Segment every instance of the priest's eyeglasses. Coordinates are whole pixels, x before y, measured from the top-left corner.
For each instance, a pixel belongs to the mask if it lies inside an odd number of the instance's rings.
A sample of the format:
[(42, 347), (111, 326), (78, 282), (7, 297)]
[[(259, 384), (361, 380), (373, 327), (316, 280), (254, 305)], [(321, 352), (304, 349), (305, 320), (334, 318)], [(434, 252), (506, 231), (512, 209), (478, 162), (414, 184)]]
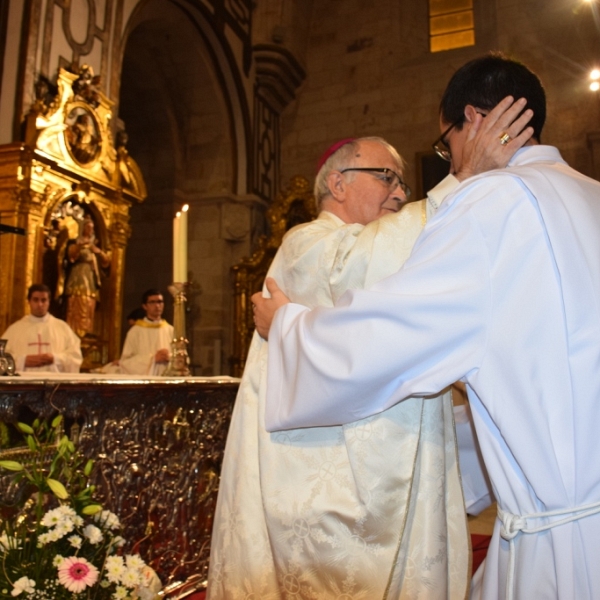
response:
[[(465, 118), (463, 115), (462, 117), (449, 126), (432, 145), (432, 147), (438, 156), (444, 160), (449, 162), (452, 160), (450, 147), (446, 141), (446, 137), (455, 127), (464, 122)], [(482, 112), (476, 110), (476, 112), (484, 117), (487, 115)]]
[(449, 146), (446, 141), (446, 136), (458, 125), (464, 121), (464, 117), (461, 118), (448, 127), (432, 145), (433, 148), (437, 155), (444, 160), (449, 162), (452, 160), (451, 153)]
[(355, 168), (346, 168), (340, 171), (342, 174), (349, 171), (367, 172), (372, 174), (377, 178), (389, 186), (390, 192), (395, 190), (399, 185), (408, 200), (412, 192), (409, 187), (396, 172), (388, 168), (361, 168), (357, 167)]

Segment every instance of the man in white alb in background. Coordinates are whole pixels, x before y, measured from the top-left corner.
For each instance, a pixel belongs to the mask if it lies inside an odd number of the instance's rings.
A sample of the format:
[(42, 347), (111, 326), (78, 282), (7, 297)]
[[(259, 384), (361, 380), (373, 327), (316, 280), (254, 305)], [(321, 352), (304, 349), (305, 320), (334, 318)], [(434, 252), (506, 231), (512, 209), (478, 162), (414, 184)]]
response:
[(142, 307), (146, 314), (145, 318), (137, 320), (127, 333), (119, 363), (121, 373), (136, 375), (162, 375), (168, 364), (170, 356), (170, 349), (174, 334), (173, 327), (162, 318), (164, 307), (164, 299), (162, 293), (155, 289), (145, 291), (142, 297)]
[[(468, 583), (468, 541), (452, 426), (451, 394), (425, 400), (417, 398), (378, 417), (341, 427), (299, 430), (270, 436), (264, 429), (265, 366), (267, 345), (254, 335), (230, 427), (211, 544), (208, 599), (217, 600), (253, 595), (262, 598), (288, 598), (293, 587), (299, 599), (361, 594), (366, 598), (464, 598)], [(398, 211), (406, 201), (402, 158), (380, 137), (338, 142), (322, 159), (314, 190), (322, 212), (317, 220), (294, 228), (286, 236), (269, 272), (280, 279), (288, 292), (305, 303), (328, 306), (349, 287), (362, 287), (400, 268), (426, 220), (426, 201), (415, 202)], [(431, 204), (440, 204), (446, 192), (431, 193)], [(441, 189), (458, 186), (458, 180), (448, 177)], [(492, 128), (496, 114), (486, 125)]]
[(80, 348), (80, 340), (66, 322), (54, 317), (49, 313), (50, 299), (50, 290), (45, 284), (34, 284), (29, 287), (27, 297), (30, 309), (30, 313), (8, 327), (1, 337), (8, 340), (5, 350), (14, 357), (17, 372), (27, 371), (77, 373), (82, 362), (82, 356)]

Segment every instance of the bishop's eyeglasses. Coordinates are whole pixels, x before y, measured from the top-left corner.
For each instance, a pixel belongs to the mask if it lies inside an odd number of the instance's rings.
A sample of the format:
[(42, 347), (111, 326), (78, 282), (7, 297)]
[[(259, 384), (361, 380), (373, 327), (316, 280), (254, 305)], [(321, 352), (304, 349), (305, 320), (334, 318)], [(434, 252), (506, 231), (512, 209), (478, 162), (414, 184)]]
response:
[(390, 192), (395, 190), (399, 185), (408, 200), (412, 192), (409, 187), (396, 172), (388, 168), (370, 168), (364, 167), (362, 168), (358, 167), (352, 168), (353, 167), (340, 170), (342, 174), (349, 171), (368, 172), (389, 186)]

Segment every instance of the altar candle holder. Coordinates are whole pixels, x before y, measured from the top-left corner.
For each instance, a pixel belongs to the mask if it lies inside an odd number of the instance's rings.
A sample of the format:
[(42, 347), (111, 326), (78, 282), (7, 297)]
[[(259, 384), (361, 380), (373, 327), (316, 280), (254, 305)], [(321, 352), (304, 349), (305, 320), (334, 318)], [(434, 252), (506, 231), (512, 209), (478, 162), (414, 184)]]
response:
[(185, 319), (186, 295), (187, 282), (181, 283), (175, 282), (167, 287), (174, 299), (174, 338), (171, 344), (171, 354), (168, 365), (162, 376), (179, 377), (185, 377), (190, 376), (190, 372), (189, 365), (190, 361), (187, 348), (189, 342), (186, 338), (186, 326)]

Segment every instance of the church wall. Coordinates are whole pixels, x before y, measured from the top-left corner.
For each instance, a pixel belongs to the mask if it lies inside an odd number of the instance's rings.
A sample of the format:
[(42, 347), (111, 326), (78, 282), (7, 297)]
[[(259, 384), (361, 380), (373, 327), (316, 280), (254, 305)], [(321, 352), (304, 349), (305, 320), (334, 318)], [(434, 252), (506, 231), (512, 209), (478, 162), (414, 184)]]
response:
[(310, 0), (264, 0), (257, 4), (253, 17), (253, 44), (259, 44), (270, 43), (279, 44), (287, 49), (303, 66), (306, 62), (306, 55), (314, 1)]
[(592, 15), (593, 8), (580, 2), (528, 0), (499, 0), (494, 3), (474, 1), (477, 46), (432, 54), (428, 49), (427, 1), (416, 3), (411, 0), (379, 0), (376, 12), (370, 2), (314, 2), (310, 28), (306, 64), (306, 79), (295, 99), (282, 115), (282, 181), (298, 173), (313, 179), (317, 157), (335, 140), (348, 136), (381, 135), (397, 147), (411, 165), (406, 178), (414, 190), (416, 182), (415, 157), (417, 153), (430, 151), (433, 140), (439, 135), (438, 108), (441, 95), (451, 74), (464, 63), (492, 49), (499, 49), (524, 62), (539, 74), (547, 89), (549, 113), (543, 142), (558, 145), (567, 161), (585, 174), (592, 174), (591, 157), (585, 141), (588, 132), (598, 130), (599, 110), (598, 98), (588, 90), (587, 74), (600, 54), (600, 36)]
[(20, 35), (25, 3), (12, 1), (9, 5), (6, 32), (6, 37), (3, 60), (0, 96), (0, 144), (6, 144), (13, 141), (15, 118), (15, 102), (18, 86), (18, 71), (19, 63), (17, 59), (19, 55)]

